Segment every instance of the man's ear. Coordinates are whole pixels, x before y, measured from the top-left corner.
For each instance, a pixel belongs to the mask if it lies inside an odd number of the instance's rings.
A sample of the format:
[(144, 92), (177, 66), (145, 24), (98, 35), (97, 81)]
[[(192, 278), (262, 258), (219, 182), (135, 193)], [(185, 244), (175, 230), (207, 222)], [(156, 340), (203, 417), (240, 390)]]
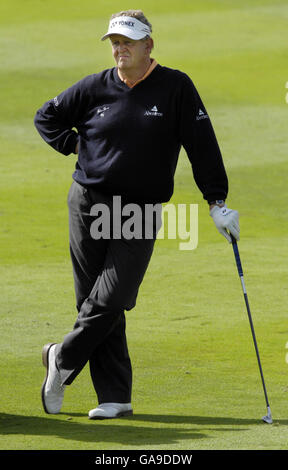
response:
[(147, 38), (147, 51), (148, 49), (150, 54), (151, 52), (154, 47), (154, 42), (152, 38)]

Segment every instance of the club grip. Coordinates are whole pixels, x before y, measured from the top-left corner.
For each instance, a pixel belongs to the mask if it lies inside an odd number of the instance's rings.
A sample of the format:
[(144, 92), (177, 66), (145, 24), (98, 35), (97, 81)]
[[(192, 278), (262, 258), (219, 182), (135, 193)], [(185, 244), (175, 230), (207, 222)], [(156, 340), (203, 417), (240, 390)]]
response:
[(240, 256), (236, 239), (235, 239), (231, 233), (230, 234), (232, 242), (232, 245), (235, 257), (236, 265), (237, 265), (238, 273), (240, 277), (243, 276), (243, 271), (241, 263)]

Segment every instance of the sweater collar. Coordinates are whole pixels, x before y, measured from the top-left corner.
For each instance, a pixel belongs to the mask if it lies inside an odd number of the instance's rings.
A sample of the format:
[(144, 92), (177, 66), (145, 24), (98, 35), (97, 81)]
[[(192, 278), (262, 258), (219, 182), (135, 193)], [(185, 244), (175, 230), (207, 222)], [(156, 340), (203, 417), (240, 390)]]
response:
[(151, 63), (151, 64), (149, 68), (146, 72), (143, 77), (140, 78), (140, 79), (133, 83), (129, 82), (129, 80), (123, 78), (119, 69), (117, 67), (117, 74), (121, 81), (125, 83), (129, 88), (133, 88), (138, 84), (147, 78), (152, 72), (158, 64), (156, 60), (152, 58)]

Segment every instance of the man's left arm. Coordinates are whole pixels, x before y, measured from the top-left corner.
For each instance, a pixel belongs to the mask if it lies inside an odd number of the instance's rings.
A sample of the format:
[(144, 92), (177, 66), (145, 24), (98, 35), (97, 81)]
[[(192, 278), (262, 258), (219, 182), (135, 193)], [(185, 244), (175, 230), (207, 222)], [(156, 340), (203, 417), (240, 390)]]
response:
[(182, 89), (180, 128), (181, 141), (184, 148), (191, 163), (194, 178), (197, 185), (201, 191), (204, 199), (208, 202), (211, 216), (219, 232), (225, 236), (230, 243), (231, 241), (230, 232), (239, 241), (239, 215), (237, 211), (227, 208), (225, 203), (228, 193), (228, 180), (221, 153), (208, 113), (192, 81), (189, 78), (185, 83)]

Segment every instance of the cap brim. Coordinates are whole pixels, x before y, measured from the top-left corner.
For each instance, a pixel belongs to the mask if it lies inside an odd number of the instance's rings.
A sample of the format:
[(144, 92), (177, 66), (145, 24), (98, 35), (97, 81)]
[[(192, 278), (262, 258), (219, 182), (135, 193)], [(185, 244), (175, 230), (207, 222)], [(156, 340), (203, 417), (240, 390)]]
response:
[(147, 36), (147, 33), (143, 33), (135, 31), (131, 31), (131, 30), (127, 28), (123, 28), (123, 26), (120, 28), (114, 28), (112, 33), (108, 31), (101, 39), (102, 41), (106, 40), (108, 38), (113, 35), (121, 35), (129, 38), (134, 40), (138, 40), (142, 39)]

